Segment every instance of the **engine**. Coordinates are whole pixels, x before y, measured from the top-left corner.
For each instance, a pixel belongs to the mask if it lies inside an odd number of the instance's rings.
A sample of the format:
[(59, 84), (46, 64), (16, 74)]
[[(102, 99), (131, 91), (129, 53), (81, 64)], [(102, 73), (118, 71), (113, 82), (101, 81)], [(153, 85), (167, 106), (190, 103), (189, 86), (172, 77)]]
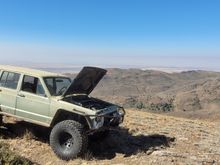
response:
[(63, 100), (73, 104), (75, 104), (79, 106), (93, 110), (98, 110), (103, 109), (111, 105), (113, 105), (109, 103), (95, 98), (89, 97), (86, 95), (79, 95), (77, 96), (73, 96), (65, 98)]

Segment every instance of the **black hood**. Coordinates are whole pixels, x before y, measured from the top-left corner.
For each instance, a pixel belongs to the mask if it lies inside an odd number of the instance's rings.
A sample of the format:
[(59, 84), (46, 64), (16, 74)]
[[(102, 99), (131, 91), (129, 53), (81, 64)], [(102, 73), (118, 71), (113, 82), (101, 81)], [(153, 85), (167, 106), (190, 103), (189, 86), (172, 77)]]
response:
[(107, 72), (107, 70), (99, 68), (93, 67), (84, 67), (76, 77), (73, 81), (72, 83), (64, 93), (63, 95), (64, 97), (68, 95), (77, 94), (85, 94), (89, 95), (97, 85), (99, 82), (104, 76)]

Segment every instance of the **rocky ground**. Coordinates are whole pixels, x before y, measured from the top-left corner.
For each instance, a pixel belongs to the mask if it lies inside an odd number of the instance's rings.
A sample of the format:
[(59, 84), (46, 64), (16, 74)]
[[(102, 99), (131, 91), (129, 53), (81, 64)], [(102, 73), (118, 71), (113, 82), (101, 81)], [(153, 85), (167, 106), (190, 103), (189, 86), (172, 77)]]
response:
[(89, 146), (89, 151), (81, 158), (67, 162), (59, 160), (52, 152), (48, 144), (48, 138), (47, 129), (35, 126), (22, 122), (15, 124), (11, 122), (6, 123), (5, 126), (0, 128), (1, 143), (2, 142), (9, 144), (10, 150), (30, 160), (35, 164), (50, 165), (61, 165), (65, 164), (69, 165), (74, 164), (127, 164), (145, 164), (166, 164), (170, 165), (175, 164), (200, 164), (209, 165), (220, 164), (220, 134), (219, 121), (209, 122), (211, 121), (197, 120), (192, 120), (168, 116), (133, 110), (127, 110), (127, 115), (124, 123), (121, 129), (111, 131), (111, 135), (104, 140), (91, 142)]

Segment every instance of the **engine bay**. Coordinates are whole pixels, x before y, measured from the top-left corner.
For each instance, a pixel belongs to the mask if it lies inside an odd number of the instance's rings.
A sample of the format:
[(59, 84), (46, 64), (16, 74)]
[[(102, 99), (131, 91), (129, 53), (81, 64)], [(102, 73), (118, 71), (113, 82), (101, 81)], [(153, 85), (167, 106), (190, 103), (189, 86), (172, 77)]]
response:
[(63, 101), (69, 102), (70, 103), (75, 104), (79, 106), (93, 110), (98, 110), (103, 109), (107, 107), (112, 105), (112, 104), (95, 98), (90, 97), (86, 95), (78, 95), (76, 96), (72, 96), (64, 98)]

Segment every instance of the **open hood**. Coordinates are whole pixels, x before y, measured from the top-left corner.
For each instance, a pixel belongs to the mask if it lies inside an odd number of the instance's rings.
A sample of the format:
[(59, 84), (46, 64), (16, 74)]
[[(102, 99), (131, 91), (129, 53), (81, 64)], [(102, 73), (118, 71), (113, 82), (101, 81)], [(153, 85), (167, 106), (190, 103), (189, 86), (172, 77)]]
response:
[(104, 69), (93, 67), (84, 67), (76, 77), (73, 81), (72, 83), (64, 93), (63, 96), (64, 97), (68, 95), (77, 94), (85, 94), (89, 95), (97, 85), (99, 82), (103, 77), (106, 73), (107, 71)]

